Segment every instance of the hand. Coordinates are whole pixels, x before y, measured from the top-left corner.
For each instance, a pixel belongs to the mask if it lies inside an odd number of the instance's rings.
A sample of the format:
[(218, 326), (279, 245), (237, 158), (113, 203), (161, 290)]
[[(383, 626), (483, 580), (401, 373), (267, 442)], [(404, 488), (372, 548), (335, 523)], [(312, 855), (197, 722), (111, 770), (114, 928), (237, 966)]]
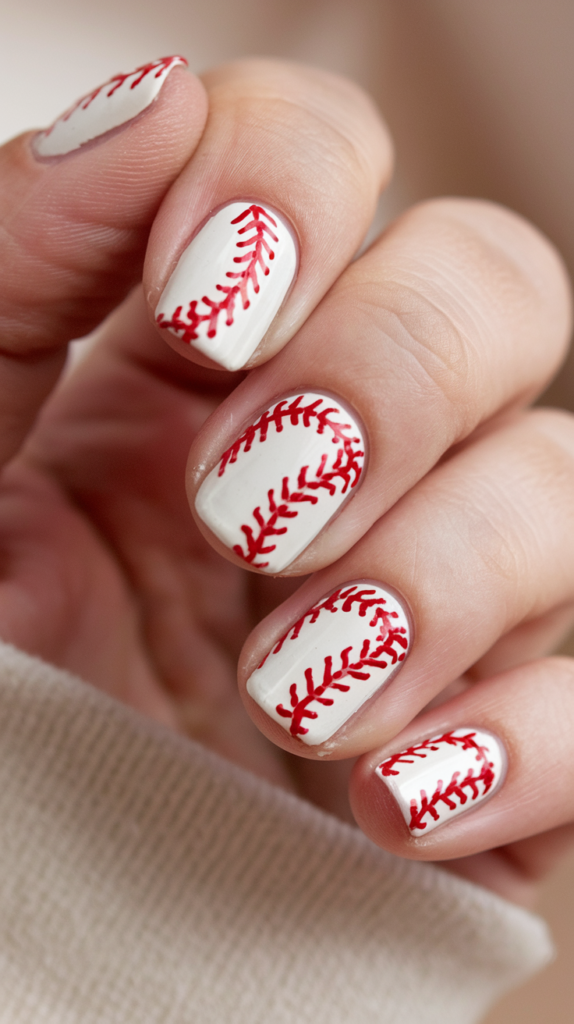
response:
[[(343, 813), (348, 759), (357, 758), (350, 789), (357, 819), (373, 840), (403, 856), (440, 860), (514, 898), (528, 899), (538, 877), (570, 836), (569, 764), (572, 665), (564, 659), (541, 659), (572, 621), (572, 422), (564, 413), (524, 411), (562, 359), (569, 326), (569, 292), (559, 260), (544, 239), (516, 216), (487, 203), (441, 200), (410, 210), (356, 262), (350, 262), (370, 222), (379, 189), (391, 175), (391, 144), (369, 103), (357, 89), (331, 76), (261, 61), (229, 66), (206, 77), (210, 114), (204, 131), (205, 99), (200, 84), (179, 67), (170, 71), (156, 100), (123, 128), (63, 157), (34, 158), (29, 136), (14, 141), (2, 153), (6, 234), (0, 248), (2, 267), (4, 460), (19, 452), (4, 472), (0, 509), (4, 570), (0, 596), (0, 626), (3, 638), (77, 673), (120, 699), (332, 810)], [(476, 812), (450, 819), (448, 801), (428, 798), (444, 827), (414, 838), (387, 784), (397, 766), (427, 760), (436, 785), (446, 752), (455, 754), (459, 785), (446, 800)], [(96, 345), (49, 398), (22, 448), (34, 414), (58, 375), (63, 343), (95, 326), (137, 279), (151, 222), (143, 285), (102, 328)], [(273, 745), (255, 731), (234, 694), (234, 661), (251, 627), (270, 610), (246, 641), (240, 663), (240, 685), (248, 710)], [(192, 442), (187, 483), (197, 525), (191, 523), (182, 485), (186, 455)], [(260, 366), (241, 382), (213, 366)], [(231, 271), (217, 263), (224, 231), (230, 260)], [(227, 221), (218, 216), (233, 200), (246, 204)], [(187, 361), (160, 343), (145, 305), (166, 339)], [(262, 338), (258, 309), (276, 317)], [(210, 252), (206, 281), (198, 252)], [(309, 631), (327, 622), (318, 645)], [(293, 594), (296, 576), (314, 574)]]

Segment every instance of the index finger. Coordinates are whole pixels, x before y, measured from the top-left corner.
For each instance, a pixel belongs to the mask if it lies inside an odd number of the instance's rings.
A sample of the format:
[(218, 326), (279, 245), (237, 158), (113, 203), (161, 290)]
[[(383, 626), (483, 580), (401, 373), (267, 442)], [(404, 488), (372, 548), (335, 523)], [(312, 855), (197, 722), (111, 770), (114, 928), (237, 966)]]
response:
[(206, 129), (195, 155), (172, 189), (155, 221), (143, 280), (152, 314), (170, 345), (187, 358), (232, 370), (265, 362), (293, 336), (357, 251), (372, 220), (379, 191), (389, 181), (392, 165), (392, 147), (386, 128), (369, 98), (355, 84), (325, 72), (272, 61), (244, 61), (215, 70), (205, 77), (211, 107)]

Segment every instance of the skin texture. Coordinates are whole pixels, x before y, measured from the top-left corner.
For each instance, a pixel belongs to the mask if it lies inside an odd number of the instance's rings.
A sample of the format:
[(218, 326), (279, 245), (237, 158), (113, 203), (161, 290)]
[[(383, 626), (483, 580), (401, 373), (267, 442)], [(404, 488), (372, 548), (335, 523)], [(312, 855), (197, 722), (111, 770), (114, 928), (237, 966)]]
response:
[[(344, 817), (348, 816), (347, 785), (355, 758), (350, 791), (358, 822), (375, 841), (403, 856), (435, 860), (523, 902), (571, 836), (570, 779), (554, 770), (568, 758), (572, 665), (543, 657), (571, 623), (574, 430), (567, 414), (527, 411), (563, 358), (571, 322), (568, 288), (561, 262), (548, 242), (515, 214), (475, 200), (437, 200), (411, 209), (357, 261), (350, 262), (368, 226), (378, 191), (391, 175), (391, 143), (370, 102), (356, 87), (330, 75), (271, 62), (244, 62), (211, 72), (203, 85), (182, 69), (173, 70), (156, 104), (123, 130), (59, 161), (35, 162), (25, 135), (0, 152), (3, 192), (0, 294), (3, 475), (0, 497), (0, 627), (2, 638), (70, 670), (150, 716)], [(368, 436), (370, 464), (358, 493), (278, 581), (250, 572), (191, 516), (183, 479), (192, 507), (196, 488), (252, 414), (284, 391), (303, 387), (332, 391), (358, 410)], [(404, 596), (416, 628), (412, 654), (392, 683), (323, 749), (305, 748), (268, 720), (244, 693), (245, 678), (273, 643), (313, 602), (348, 579), (377, 578)], [(257, 196), (287, 213), (302, 248), (298, 280), (246, 376), (225, 374), (174, 340), (158, 336), (152, 320), (158, 296), (180, 252), (211, 208), (238, 196)], [(508, 747), (509, 778), (486, 806), (415, 843), (373, 774), (374, 764), (412, 738), (470, 722), (494, 731)], [(53, 389), (68, 340), (95, 327), (140, 279), (147, 245), (142, 285), (107, 319), (85, 358)], [(234, 681), (238, 657), (240, 692), (256, 725), (245, 712)]]

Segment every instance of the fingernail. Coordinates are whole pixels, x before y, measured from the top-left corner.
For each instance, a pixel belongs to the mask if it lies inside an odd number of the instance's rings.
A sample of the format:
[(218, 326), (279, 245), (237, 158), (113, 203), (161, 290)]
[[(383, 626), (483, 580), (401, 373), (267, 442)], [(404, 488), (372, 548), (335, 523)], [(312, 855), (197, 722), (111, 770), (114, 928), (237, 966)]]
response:
[(247, 691), (265, 712), (288, 732), (308, 745), (321, 744), (334, 735), (364, 703), (385, 685), (401, 666), (409, 650), (411, 632), (407, 615), (397, 597), (377, 584), (362, 581), (346, 584), (307, 610), (304, 614), (275, 645), (247, 681)]
[(148, 107), (158, 95), (170, 71), (178, 65), (187, 65), (187, 61), (182, 56), (169, 56), (142, 66), (127, 74), (119, 74), (79, 100), (47, 129), (36, 136), (33, 144), (36, 154), (42, 157), (50, 157), (66, 154), (131, 120)]
[(297, 246), (291, 227), (277, 212), (262, 204), (236, 201), (228, 204), (214, 213), (194, 237), (182, 254), (162, 294), (155, 313), (158, 326), (167, 330), (229, 370), (236, 370), (244, 366), (256, 349), (276, 315), (295, 277), (298, 258)]
[(198, 514), (218, 538), (250, 566), (272, 574), (281, 571), (297, 557), (329, 521), (358, 485), (364, 465), (364, 444), (361, 431), (353, 415), (329, 396), (314, 392), (305, 392), (281, 400), (272, 405), (247, 428), (224, 453), (218, 464), (208, 475), (198, 491), (195, 504)]
[(462, 728), (431, 737), (387, 758), (375, 769), (376, 773), (387, 786), (396, 800), (411, 834), (416, 837), (422, 836), (464, 812), (471, 810), (494, 793), (503, 780), (506, 766), (506, 758), (503, 746), (491, 733), (476, 729)]

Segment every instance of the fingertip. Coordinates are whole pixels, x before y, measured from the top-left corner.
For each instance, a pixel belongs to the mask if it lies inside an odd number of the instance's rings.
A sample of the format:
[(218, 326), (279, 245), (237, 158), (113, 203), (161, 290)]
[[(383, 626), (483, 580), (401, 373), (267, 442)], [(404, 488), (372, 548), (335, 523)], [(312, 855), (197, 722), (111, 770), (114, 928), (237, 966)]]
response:
[(419, 859), (424, 850), (425, 843), (413, 841), (397, 804), (389, 790), (376, 775), (376, 768), (380, 759), (375, 751), (359, 757), (353, 768), (349, 783), (349, 801), (356, 823), (372, 842), (398, 856), (414, 859)]
[[(145, 277), (149, 302), (161, 327), (185, 340), (192, 360), (199, 351), (230, 371), (265, 364), (287, 344), (360, 246), (373, 217), (379, 192), (392, 175), (392, 142), (372, 100), (356, 85), (339, 76), (278, 61), (245, 60), (216, 69), (205, 77), (210, 103), (209, 120), (197, 154), (169, 194), (154, 225)], [(250, 212), (258, 222), (249, 236), (239, 234), (238, 219)], [(259, 238), (257, 230), (273, 232)], [(239, 282), (238, 265), (244, 272)], [(249, 253), (243, 246), (253, 243)]]
[(202, 130), (207, 114), (207, 101), (204, 89), (199, 79), (188, 70), (187, 60), (183, 56), (175, 55), (150, 62), (126, 73), (115, 75), (75, 102), (48, 127), (35, 133), (30, 140), (34, 158), (41, 162), (52, 162), (74, 155), (84, 154), (95, 147), (100, 147), (118, 135), (140, 127), (140, 122), (145, 121), (145, 127), (153, 132), (162, 127), (168, 128), (170, 135), (177, 132), (178, 114), (184, 116), (186, 128), (193, 134), (194, 127)]
[(428, 736), (390, 745), (394, 752), (372, 752), (358, 762), (350, 785), (350, 802), (358, 823), (377, 844), (398, 854), (416, 859), (451, 859), (488, 848), (488, 839), (483, 847), (476, 833), (471, 841), (479, 847), (465, 850), (465, 828), (460, 819), (476, 812), (496, 795), (506, 779), (508, 760), (505, 744), (493, 732), (482, 727), (465, 726), (457, 728), (447, 728)]

